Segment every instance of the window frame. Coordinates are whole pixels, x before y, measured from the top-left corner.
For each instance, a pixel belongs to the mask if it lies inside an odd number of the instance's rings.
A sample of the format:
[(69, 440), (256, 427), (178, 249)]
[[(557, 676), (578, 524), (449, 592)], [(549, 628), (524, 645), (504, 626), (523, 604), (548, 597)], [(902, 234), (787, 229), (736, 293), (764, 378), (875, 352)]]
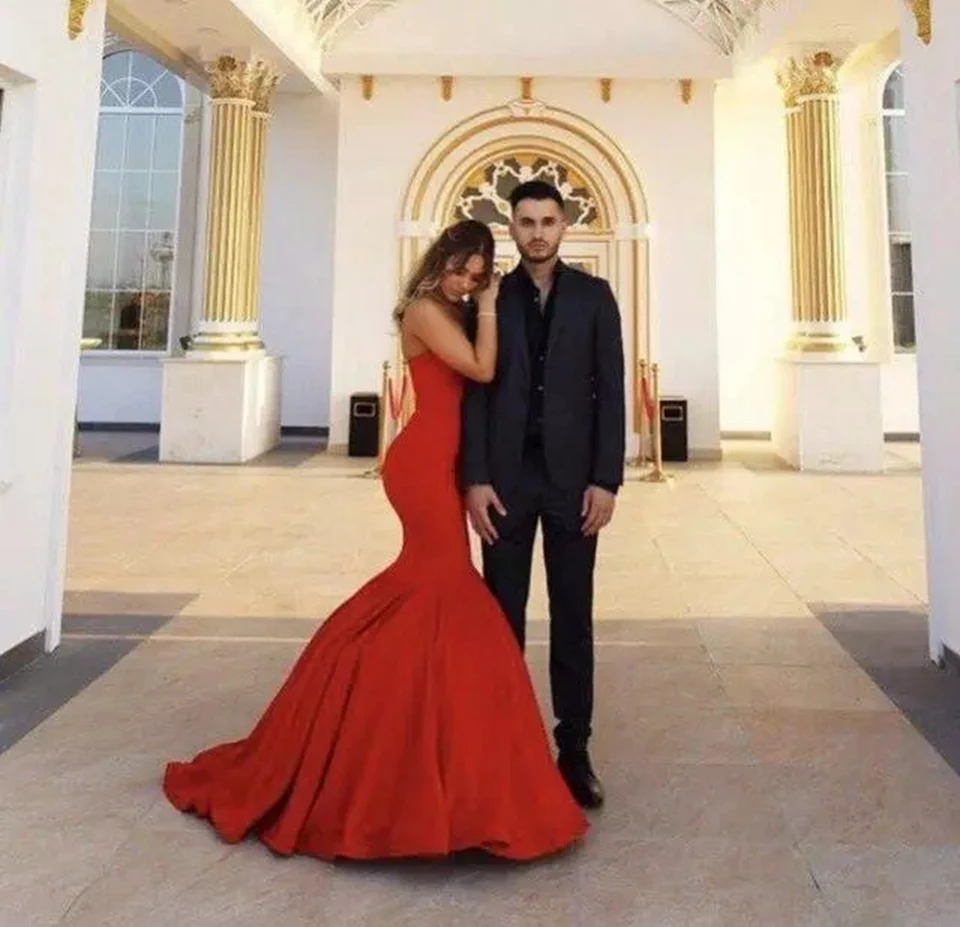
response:
[[(173, 255), (169, 271), (170, 287), (167, 311), (166, 342), (164, 348), (120, 348), (107, 346), (91, 349), (84, 357), (100, 360), (141, 360), (160, 359), (173, 355), (175, 309), (180, 255), (183, 185), (184, 181), (185, 123), (188, 114), (187, 85), (179, 75), (135, 48), (123, 45), (112, 48), (102, 56), (103, 63), (116, 56), (131, 55), (131, 64), (125, 76), (116, 78), (108, 85), (101, 76), (100, 93), (119, 80), (131, 80), (134, 59), (137, 55), (155, 64), (162, 71), (150, 85), (142, 81), (148, 89), (168, 74), (176, 80), (180, 93), (179, 107), (155, 106), (138, 106), (131, 102), (119, 105), (101, 103), (98, 109), (98, 123), (105, 115), (136, 116), (179, 116), (181, 120), (175, 170), (155, 171), (153, 164), (154, 151), (151, 149), (151, 163), (147, 169), (134, 172), (146, 174), (151, 179), (157, 174), (175, 174), (174, 206), (175, 212), (171, 228), (160, 230), (122, 228), (118, 214), (116, 225), (111, 229), (95, 228), (92, 202), (89, 226), (92, 244), (94, 232), (109, 232), (118, 236), (125, 231), (148, 234), (152, 232), (171, 232)], [(110, 293), (127, 292), (115, 286), (109, 290), (90, 286), (90, 269), (88, 265), (84, 295), (84, 327), (86, 323), (87, 297), (90, 292)], [(101, 173), (114, 173), (123, 176), (127, 171), (121, 160), (120, 168), (101, 169), (97, 160), (94, 167), (95, 176)], [(110, 337), (117, 335), (118, 307), (114, 304), (110, 318)], [(118, 240), (114, 247), (114, 283), (116, 283), (117, 264), (121, 247)], [(140, 290), (141, 297), (148, 291), (142, 284)], [(124, 154), (126, 150), (127, 136), (124, 130)], [(143, 334), (141, 324), (140, 341)]]
[[(893, 119), (905, 120), (906, 108), (889, 107), (886, 100), (888, 89), (895, 78), (905, 82), (902, 61), (896, 61), (883, 73), (879, 88), (880, 102), (880, 142), (881, 152), (884, 238), (885, 247), (887, 311), (890, 327), (890, 343), (895, 355), (908, 357), (916, 354), (916, 286), (910, 291), (894, 290), (894, 265), (892, 249), (895, 244), (906, 244), (911, 246), (911, 271), (913, 237), (910, 219), (908, 214), (906, 229), (892, 229), (890, 183), (892, 178), (904, 178), (908, 190), (910, 174), (908, 169), (892, 170), (894, 133), (887, 130)], [(912, 302), (914, 337), (914, 345), (899, 345), (896, 340), (897, 322), (895, 311), (897, 299), (909, 297)]]

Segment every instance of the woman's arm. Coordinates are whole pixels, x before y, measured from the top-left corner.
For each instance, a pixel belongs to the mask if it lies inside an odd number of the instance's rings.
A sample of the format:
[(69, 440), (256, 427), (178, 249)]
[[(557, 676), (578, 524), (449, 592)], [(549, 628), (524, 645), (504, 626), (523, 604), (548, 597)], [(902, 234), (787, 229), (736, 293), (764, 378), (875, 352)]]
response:
[(420, 342), (429, 350), (462, 375), (477, 382), (488, 383), (493, 379), (497, 358), (496, 283), (478, 295), (477, 330), (476, 344), (472, 344), (463, 330), (434, 300), (426, 298), (418, 300), (409, 306), (404, 313), (402, 324), (405, 332)]

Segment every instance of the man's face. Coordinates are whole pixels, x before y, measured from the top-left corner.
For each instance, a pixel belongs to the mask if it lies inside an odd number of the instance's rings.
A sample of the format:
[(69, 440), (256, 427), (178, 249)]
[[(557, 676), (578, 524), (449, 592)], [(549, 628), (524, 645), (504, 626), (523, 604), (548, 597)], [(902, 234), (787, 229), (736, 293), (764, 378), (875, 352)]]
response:
[(555, 258), (567, 226), (566, 219), (559, 205), (550, 198), (541, 200), (529, 199), (522, 200), (516, 205), (510, 227), (511, 234), (523, 259), (533, 263), (547, 262)]

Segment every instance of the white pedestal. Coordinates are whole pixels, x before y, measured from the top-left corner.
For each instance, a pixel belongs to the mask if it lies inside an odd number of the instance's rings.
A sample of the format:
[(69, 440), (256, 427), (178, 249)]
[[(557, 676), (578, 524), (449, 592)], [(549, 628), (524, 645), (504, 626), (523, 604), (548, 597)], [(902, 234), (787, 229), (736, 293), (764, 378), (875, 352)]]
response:
[(858, 356), (812, 356), (808, 354), (778, 359), (776, 371), (777, 390), (772, 438), (775, 451), (786, 463), (799, 470), (827, 472), (874, 473), (883, 471), (885, 459), (880, 364), (862, 361)]
[(248, 461), (275, 447), (280, 440), (280, 417), (282, 358), (258, 352), (251, 354), (225, 355), (198, 354), (166, 359), (164, 365), (160, 441), (160, 462), (233, 464)]

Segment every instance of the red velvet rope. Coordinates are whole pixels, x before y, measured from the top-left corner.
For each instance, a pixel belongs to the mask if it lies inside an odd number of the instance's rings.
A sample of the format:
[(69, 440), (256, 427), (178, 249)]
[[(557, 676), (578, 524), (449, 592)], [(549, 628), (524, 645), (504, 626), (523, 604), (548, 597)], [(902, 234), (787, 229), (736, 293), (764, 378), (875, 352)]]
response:
[(407, 391), (408, 380), (405, 372), (402, 378), (400, 391), (398, 396), (395, 390), (392, 378), (388, 381), (388, 391), (389, 409), (392, 420), (396, 423), (399, 419), (404, 403)]
[(643, 405), (649, 421), (653, 422), (655, 412), (653, 399), (650, 395), (646, 376), (641, 377), (641, 389)]

